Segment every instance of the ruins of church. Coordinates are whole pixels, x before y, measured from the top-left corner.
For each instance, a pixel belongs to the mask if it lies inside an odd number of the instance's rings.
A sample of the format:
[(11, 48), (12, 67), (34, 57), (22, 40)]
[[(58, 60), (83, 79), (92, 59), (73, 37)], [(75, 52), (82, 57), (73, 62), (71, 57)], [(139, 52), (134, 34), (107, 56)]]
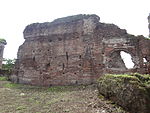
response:
[[(13, 82), (19, 83), (44, 86), (59, 85), (89, 84), (95, 83), (98, 78), (104, 74), (109, 73), (113, 74), (126, 73), (132, 73), (136, 72), (141, 73), (150, 73), (149, 67), (150, 59), (150, 40), (142, 36), (136, 36), (129, 34), (124, 30), (113, 24), (100, 23), (100, 18), (96, 15), (74, 15), (76, 16), (71, 16), (57, 19), (51, 22), (39, 23), (34, 23), (26, 27), (23, 33), (25, 41), (19, 48), (16, 62), (14, 71), (11, 77)], [(131, 55), (134, 66), (133, 68), (127, 68), (120, 54), (123, 51)]]

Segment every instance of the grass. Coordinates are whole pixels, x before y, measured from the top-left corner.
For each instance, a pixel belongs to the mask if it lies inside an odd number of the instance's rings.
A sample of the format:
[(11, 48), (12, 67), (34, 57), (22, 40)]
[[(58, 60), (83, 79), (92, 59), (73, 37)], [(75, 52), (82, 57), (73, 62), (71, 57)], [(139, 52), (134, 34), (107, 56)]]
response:
[[(40, 87), (27, 85), (16, 84), (6, 81), (0, 81), (0, 92), (1, 104), (4, 106), (0, 106), (0, 113), (39, 113), (59, 113), (68, 112), (72, 111), (72, 113), (74, 112), (83, 111), (85, 106), (84, 101), (86, 101), (87, 97), (83, 98), (83, 94), (89, 94), (91, 93), (87, 90), (80, 89), (83, 87), (79, 86), (55, 86), (48, 88), (44, 87)], [(76, 107), (77, 106), (82, 104), (82, 107)], [(74, 106), (76, 106), (75, 107), (71, 107)]]
[(0, 77), (0, 81), (5, 81), (9, 79), (6, 77)]
[(18, 110), (22, 110), (27, 108), (24, 106), (19, 106), (15, 109)]
[[(40, 87), (27, 85), (15, 84), (8, 81), (4, 81), (7, 79), (3, 79), (3, 81), (0, 81), (0, 100), (1, 98), (0, 107), (0, 113), (67, 113), (65, 112), (74, 113), (78, 113), (76, 112), (83, 113), (93, 113), (97, 112), (98, 109), (105, 108), (107, 110), (115, 111), (112, 113), (117, 113), (119, 112), (115, 112), (118, 108), (110, 104), (106, 104), (106, 103), (102, 97), (102, 100), (98, 100), (97, 93), (98, 93), (95, 88), (95, 87), (91, 85), (89, 86), (54, 86), (47, 88), (49, 87)], [(94, 108), (88, 104), (92, 103), (95, 107), (95, 104), (97, 107), (100, 101), (100, 103), (101, 107), (99, 108), (98, 107)]]
[(48, 88), (48, 91), (53, 92), (61, 92), (68, 89), (70, 87), (68, 86), (55, 86)]
[[(146, 74), (141, 74), (136, 73), (132, 74), (111, 74), (113, 75), (108, 74), (104, 76), (99, 79), (98, 84), (99, 93), (103, 95), (105, 96), (105, 98), (112, 100), (112, 101), (121, 106), (125, 108), (124, 109), (131, 111), (129, 112), (140, 111), (137, 113), (141, 113), (142, 111), (145, 113), (147, 113), (143, 110), (149, 110), (149, 106), (150, 107), (148, 103), (149, 103), (150, 97), (149, 99), (150, 91), (150, 75)], [(132, 107), (132, 103), (137, 103), (135, 104)], [(101, 98), (101, 95), (100, 96), (99, 98)], [(147, 105), (148, 105), (148, 106), (144, 106)]]
[(62, 92), (67, 91), (80, 89), (84, 89), (86, 87), (83, 85), (79, 85), (77, 86), (53, 86), (48, 88), (47, 90), (51, 92)]
[(137, 82), (149, 85), (150, 81), (150, 75), (148, 74), (141, 74), (137, 73), (133, 73), (131, 74), (107, 74), (105, 75), (105, 79), (109, 78), (113, 78), (120, 79), (128, 80), (131, 81), (129, 80), (133, 81), (137, 81)]
[(148, 74), (143, 74), (133, 73), (135, 74), (131, 74), (131, 75), (136, 77), (143, 82), (150, 81), (150, 75)]
[(139, 79), (137, 77), (132, 75), (126, 74), (107, 74), (106, 77), (113, 77), (118, 78), (122, 78), (135, 79)]
[(4, 87), (7, 88), (18, 88), (22, 86), (23, 85), (12, 83), (8, 83), (4, 84)]

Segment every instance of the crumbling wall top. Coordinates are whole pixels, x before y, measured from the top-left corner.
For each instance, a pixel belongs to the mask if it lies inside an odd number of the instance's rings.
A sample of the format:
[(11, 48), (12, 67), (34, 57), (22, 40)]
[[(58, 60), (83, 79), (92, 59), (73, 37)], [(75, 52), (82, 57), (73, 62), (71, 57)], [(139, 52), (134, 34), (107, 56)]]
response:
[(76, 21), (86, 19), (92, 18), (98, 20), (99, 22), (100, 18), (100, 17), (94, 14), (88, 15), (84, 14), (80, 14), (78, 15), (70, 16), (56, 19), (52, 22), (50, 23), (53, 24), (59, 24), (63, 23)]
[[(92, 14), (93, 15), (87, 15), (83, 14), (85, 15), (80, 14), (80, 15), (71, 16), (57, 19), (51, 22), (39, 23), (34, 23), (27, 26), (24, 31), (24, 37), (25, 39), (38, 37), (39, 36), (46, 36), (56, 34), (74, 33), (80, 33), (84, 31), (82, 30), (86, 28), (84, 27), (88, 27), (86, 30), (88, 30), (89, 33), (89, 28), (91, 31), (91, 27), (90, 29), (89, 26), (93, 25), (95, 24), (93, 23), (98, 23), (100, 19), (100, 17), (96, 15)], [(86, 25), (83, 24), (85, 23)], [(93, 27), (95, 26), (91, 26)]]

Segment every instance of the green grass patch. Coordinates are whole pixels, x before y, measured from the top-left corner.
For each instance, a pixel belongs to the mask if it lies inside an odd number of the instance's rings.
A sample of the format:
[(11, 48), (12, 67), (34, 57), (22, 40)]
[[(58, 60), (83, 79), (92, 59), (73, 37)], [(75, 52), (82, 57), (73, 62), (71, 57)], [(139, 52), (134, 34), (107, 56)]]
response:
[(27, 108), (24, 106), (19, 106), (15, 109), (18, 110), (22, 110)]
[(137, 77), (132, 75), (126, 74), (109, 74), (105, 76), (108, 77), (113, 77), (118, 78), (122, 78), (135, 79), (139, 79)]
[(100, 94), (99, 95), (98, 97), (101, 99), (104, 99), (104, 96)]
[(21, 84), (10, 83), (6, 83), (5, 85), (4, 83), (4, 87), (9, 88), (17, 88), (21, 87)]
[(76, 86), (52, 86), (47, 89), (48, 91), (53, 92), (61, 92), (70, 91), (78, 89), (82, 88), (80, 89), (82, 89), (86, 86), (80, 85)]
[(7, 81), (9, 79), (6, 77), (0, 77), (0, 81)]
[[(113, 82), (116, 82), (114, 81), (118, 82), (130, 81), (134, 81), (141, 82), (139, 78), (133, 75), (125, 74), (108, 74), (104, 75), (104, 76), (99, 78), (98, 80), (99, 81), (97, 82), (102, 81), (100, 82), (105, 81), (109, 82), (107, 83), (111, 82), (106, 80), (110, 80), (111, 78), (112, 81)], [(119, 83), (119, 84), (120, 84), (121, 83)]]
[(143, 74), (133, 73), (135, 74), (131, 74), (131, 75), (136, 77), (140, 79), (142, 82), (146, 82), (150, 80), (150, 75), (148, 74)]
[(60, 92), (68, 90), (69, 89), (73, 87), (71, 86), (53, 86), (49, 88), (48, 87), (48, 91), (53, 92)]

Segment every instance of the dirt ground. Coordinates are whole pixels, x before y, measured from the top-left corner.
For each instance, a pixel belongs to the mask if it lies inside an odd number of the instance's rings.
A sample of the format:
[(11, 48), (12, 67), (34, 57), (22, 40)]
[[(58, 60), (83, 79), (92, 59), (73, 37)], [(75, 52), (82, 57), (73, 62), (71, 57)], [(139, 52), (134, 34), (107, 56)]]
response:
[(0, 113), (126, 113), (119, 107), (115, 107), (117, 106), (112, 103), (113, 102), (107, 101), (101, 96), (97, 97), (98, 92), (96, 86), (97, 85), (81, 86), (55, 86), (48, 88), (40, 87), (25, 85), (12, 84), (11, 82), (4, 80), (0, 80)]

